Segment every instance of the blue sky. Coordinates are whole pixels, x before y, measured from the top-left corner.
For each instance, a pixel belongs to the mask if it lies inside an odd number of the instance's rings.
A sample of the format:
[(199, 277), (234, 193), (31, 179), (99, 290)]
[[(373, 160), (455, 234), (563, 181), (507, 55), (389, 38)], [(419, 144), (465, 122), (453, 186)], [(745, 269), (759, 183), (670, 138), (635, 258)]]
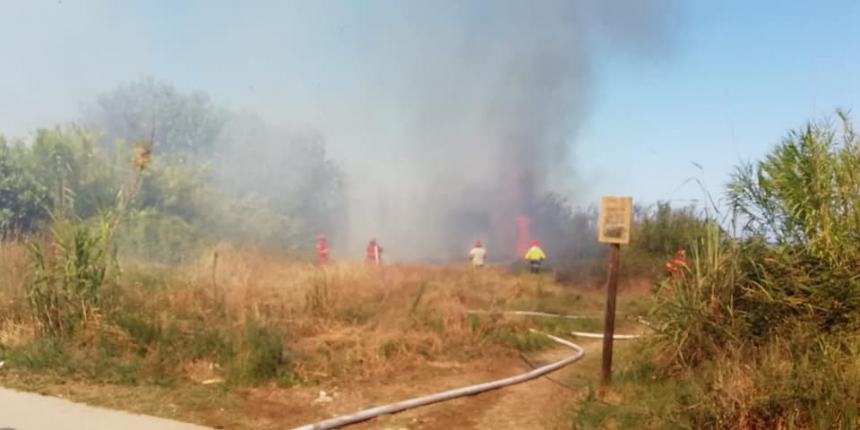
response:
[[(597, 181), (594, 188), (597, 193), (631, 193), (641, 201), (660, 199), (701, 199), (703, 194), (695, 182), (683, 185), (688, 178), (700, 178), (718, 198), (732, 168), (739, 162), (759, 159), (792, 128), (800, 127), (805, 121), (831, 115), (835, 109), (857, 107), (860, 100), (860, 28), (856, 24), (860, 18), (860, 3), (848, 1), (800, 2), (693, 1), (686, 3), (670, 53), (642, 61), (608, 58), (601, 61), (596, 72), (600, 77), (593, 111), (580, 138), (584, 142), (579, 157), (587, 177)], [(621, 168), (616, 168), (603, 159), (612, 158)]]
[[(376, 163), (398, 164), (399, 151), (373, 147), (375, 141), (395, 141), (407, 136), (403, 100), (413, 96), (409, 76), (429, 63), (396, 55), (400, 49), (427, 48), (426, 56), (456, 37), (455, 27), (481, 32), (481, 25), (504, 25), (504, 19), (483, 21), (480, 8), (457, 2), (440, 6), (431, 1), (317, 2), (148, 1), (140, 2), (0, 0), (0, 52), (4, 53), (0, 69), (0, 133), (22, 136), (38, 127), (73, 119), (94, 95), (127, 81), (150, 75), (173, 83), (181, 89), (201, 89), (228, 107), (258, 111), (272, 121), (324, 130), (333, 154), (365, 168)], [(857, 108), (860, 97), (860, 1), (678, 1), (668, 7), (655, 42), (616, 50), (612, 36), (594, 35), (588, 51), (588, 86), (583, 104), (569, 114), (581, 117), (569, 140), (568, 170), (577, 178), (561, 187), (583, 205), (603, 194), (632, 195), (640, 203), (669, 198), (678, 202), (703, 197), (700, 188), (687, 180), (699, 177), (716, 197), (737, 162), (759, 158), (789, 130), (832, 113), (836, 107)], [(379, 155), (371, 161), (362, 158), (369, 150)], [(413, 30), (419, 20), (424, 31)]]

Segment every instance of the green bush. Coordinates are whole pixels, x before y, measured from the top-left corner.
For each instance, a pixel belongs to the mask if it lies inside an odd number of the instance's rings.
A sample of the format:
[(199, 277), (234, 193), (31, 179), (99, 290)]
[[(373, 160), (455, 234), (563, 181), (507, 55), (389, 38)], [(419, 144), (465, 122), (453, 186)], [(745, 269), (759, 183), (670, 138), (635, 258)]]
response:
[(67, 367), (70, 360), (66, 352), (66, 347), (63, 340), (53, 337), (46, 337), (16, 348), (0, 349), (0, 356), (2, 360), (7, 361), (10, 367), (17, 367), (34, 370), (39, 370), (52, 369), (60, 372)]
[(661, 258), (672, 256), (677, 250), (687, 248), (692, 245), (696, 238), (704, 236), (706, 225), (705, 219), (699, 215), (695, 207), (690, 206), (678, 208), (673, 208), (669, 202), (658, 202), (654, 208), (636, 207), (635, 220), (631, 234), (630, 252), (636, 252)]
[(144, 261), (167, 264), (176, 264), (196, 260), (204, 247), (212, 243), (212, 236), (204, 234), (199, 227), (192, 225), (177, 216), (163, 214), (151, 209), (132, 212), (118, 231), (116, 235), (116, 242), (121, 256), (128, 258)]
[(281, 378), (288, 375), (288, 361), (284, 351), (282, 337), (274, 330), (257, 321), (252, 320), (247, 323), (242, 337), (240, 341), (240, 350), (232, 364), (232, 376), (236, 381), (246, 383), (258, 383), (269, 380)]
[(47, 254), (44, 248), (37, 243), (32, 244), (33, 265), (31, 278), (25, 287), (27, 298), (34, 316), (44, 334), (55, 336), (68, 336), (81, 324), (93, 318), (98, 309), (103, 285), (108, 267), (108, 258), (106, 254), (106, 234), (104, 229), (97, 231), (93, 228), (84, 224), (72, 225), (58, 223), (55, 227), (53, 248)]
[[(660, 393), (660, 387), (683, 382), (691, 389), (669, 394), (665, 403), (673, 412), (666, 414), (694, 428), (856, 428), (860, 394), (856, 382), (860, 360), (860, 281), (857, 275), (860, 252), (860, 187), (854, 178), (860, 164), (860, 145), (846, 116), (839, 129), (828, 123), (815, 123), (791, 134), (761, 162), (740, 167), (729, 186), (729, 195), (743, 229), (740, 237), (732, 237), (712, 222), (692, 248), (689, 271), (662, 282), (651, 318), (658, 330), (652, 341), (653, 353), (639, 361), (654, 363), (654, 380), (640, 382)], [(647, 412), (655, 407), (644, 402), (633, 401)]]
[(47, 222), (49, 215), (46, 207), (49, 201), (48, 189), (38, 182), (29, 171), (21, 165), (21, 155), (26, 152), (20, 147), (10, 147), (0, 135), (0, 242), (21, 234), (27, 234), (35, 232)]

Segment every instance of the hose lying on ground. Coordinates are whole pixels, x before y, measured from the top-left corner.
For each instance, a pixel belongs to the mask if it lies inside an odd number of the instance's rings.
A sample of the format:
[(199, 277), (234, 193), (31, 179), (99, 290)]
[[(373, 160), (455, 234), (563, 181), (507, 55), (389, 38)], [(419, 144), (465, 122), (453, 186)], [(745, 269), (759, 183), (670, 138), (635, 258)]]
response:
[[(602, 318), (595, 316), (571, 315), (556, 314), (532, 311), (498, 311), (498, 313), (507, 314), (531, 316), (535, 316), (555, 318), (576, 320), (583, 319), (591, 319)], [(599, 339), (603, 339), (603, 333), (597, 333), (573, 331), (570, 333), (575, 336), (588, 338)], [(620, 334), (613, 334), (613, 340), (628, 340), (642, 337), (642, 335)], [(492, 311), (487, 311), (469, 310), (468, 314), (492, 314)], [(641, 322), (645, 323), (645, 321), (640, 318)]]
[[(580, 332), (576, 331), (572, 331), (571, 334), (575, 336), (580, 337), (596, 339), (603, 339), (604, 335), (600, 333)], [(641, 335), (617, 334), (613, 334), (613, 340), (626, 340), (635, 339), (641, 337)]]
[(498, 312), (491, 311), (473, 310), (469, 310), (468, 314), (490, 314), (497, 313), (518, 315), (547, 317), (576, 320), (581, 319), (592, 319), (601, 318), (601, 316), (566, 315), (532, 311), (496, 311)]
[[(411, 399), (396, 403), (367, 409), (350, 415), (345, 415), (296, 428), (295, 430), (320, 430), (337, 428), (371, 419), (382, 415), (395, 413), (414, 408), (465, 396), (472, 395), (528, 381), (537, 378), (580, 360), (584, 355), (584, 351), (579, 345), (551, 335), (533, 330), (529, 330), (536, 333), (540, 333), (561, 344), (576, 350), (575, 354), (562, 360), (540, 367), (523, 374), (508, 378), (470, 386)], [(599, 317), (576, 315), (566, 315), (532, 311), (498, 311), (498, 313), (528, 316), (534, 316), (575, 320), (582, 319), (593, 319)], [(571, 332), (575, 336), (590, 338), (603, 338), (603, 333)], [(615, 334), (612, 339), (620, 340), (635, 339), (640, 335)], [(490, 314), (494, 311), (469, 310), (469, 314)]]
[(544, 333), (531, 330), (533, 332), (542, 334), (556, 342), (575, 350), (575, 354), (556, 362), (538, 368), (523, 374), (503, 379), (446, 391), (368, 409), (349, 415), (345, 415), (296, 428), (295, 430), (319, 430), (332, 429), (368, 420), (381, 415), (396, 413), (409, 409), (466, 396), (472, 395), (528, 381), (557, 370), (581, 359), (585, 353), (580, 346), (567, 340)]

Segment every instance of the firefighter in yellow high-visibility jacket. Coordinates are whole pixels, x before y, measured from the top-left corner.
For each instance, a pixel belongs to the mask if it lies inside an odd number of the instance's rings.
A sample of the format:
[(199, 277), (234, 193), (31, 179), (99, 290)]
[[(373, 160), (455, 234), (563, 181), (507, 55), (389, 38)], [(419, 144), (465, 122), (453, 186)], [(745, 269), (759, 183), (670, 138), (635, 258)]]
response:
[(541, 268), (542, 261), (546, 259), (546, 256), (544, 252), (540, 247), (540, 241), (534, 240), (531, 247), (529, 248), (524, 257), (529, 263), (531, 273), (539, 273)]

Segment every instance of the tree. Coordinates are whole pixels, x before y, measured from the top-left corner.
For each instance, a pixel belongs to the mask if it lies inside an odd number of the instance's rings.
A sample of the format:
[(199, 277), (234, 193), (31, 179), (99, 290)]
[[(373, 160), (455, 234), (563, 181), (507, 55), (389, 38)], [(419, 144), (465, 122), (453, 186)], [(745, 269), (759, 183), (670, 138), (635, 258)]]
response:
[(303, 241), (309, 243), (311, 237), (321, 233), (335, 237), (344, 223), (346, 200), (346, 193), (342, 171), (326, 152), (324, 138), (316, 132), (300, 132), (271, 126), (258, 116), (251, 114), (239, 114), (232, 117), (225, 127), (217, 146), (213, 175), (220, 186), (234, 194), (254, 198), (266, 203), (277, 213), (300, 221), (303, 226)]
[(108, 158), (97, 150), (95, 143), (98, 138), (97, 134), (79, 128), (69, 129), (54, 128), (39, 130), (29, 150), (22, 153), (22, 159), (24, 166), (38, 183), (47, 190), (49, 198), (49, 209), (56, 215), (74, 216), (85, 219), (115, 206), (117, 194), (131, 172), (129, 168), (116, 160)]
[(17, 235), (33, 232), (48, 218), (48, 208), (49, 199), (47, 190), (35, 180), (31, 174), (22, 166), (19, 151), (10, 147), (4, 139), (0, 136), (0, 241)]
[(103, 143), (109, 145), (118, 140), (123, 141), (130, 145), (138, 141), (155, 141), (155, 152), (166, 154), (182, 154), (205, 158), (211, 155), (215, 143), (226, 119), (226, 113), (214, 106), (207, 94), (200, 92), (182, 93), (170, 84), (149, 78), (125, 84), (98, 97), (96, 102), (85, 114), (84, 122), (90, 128), (104, 132)]

